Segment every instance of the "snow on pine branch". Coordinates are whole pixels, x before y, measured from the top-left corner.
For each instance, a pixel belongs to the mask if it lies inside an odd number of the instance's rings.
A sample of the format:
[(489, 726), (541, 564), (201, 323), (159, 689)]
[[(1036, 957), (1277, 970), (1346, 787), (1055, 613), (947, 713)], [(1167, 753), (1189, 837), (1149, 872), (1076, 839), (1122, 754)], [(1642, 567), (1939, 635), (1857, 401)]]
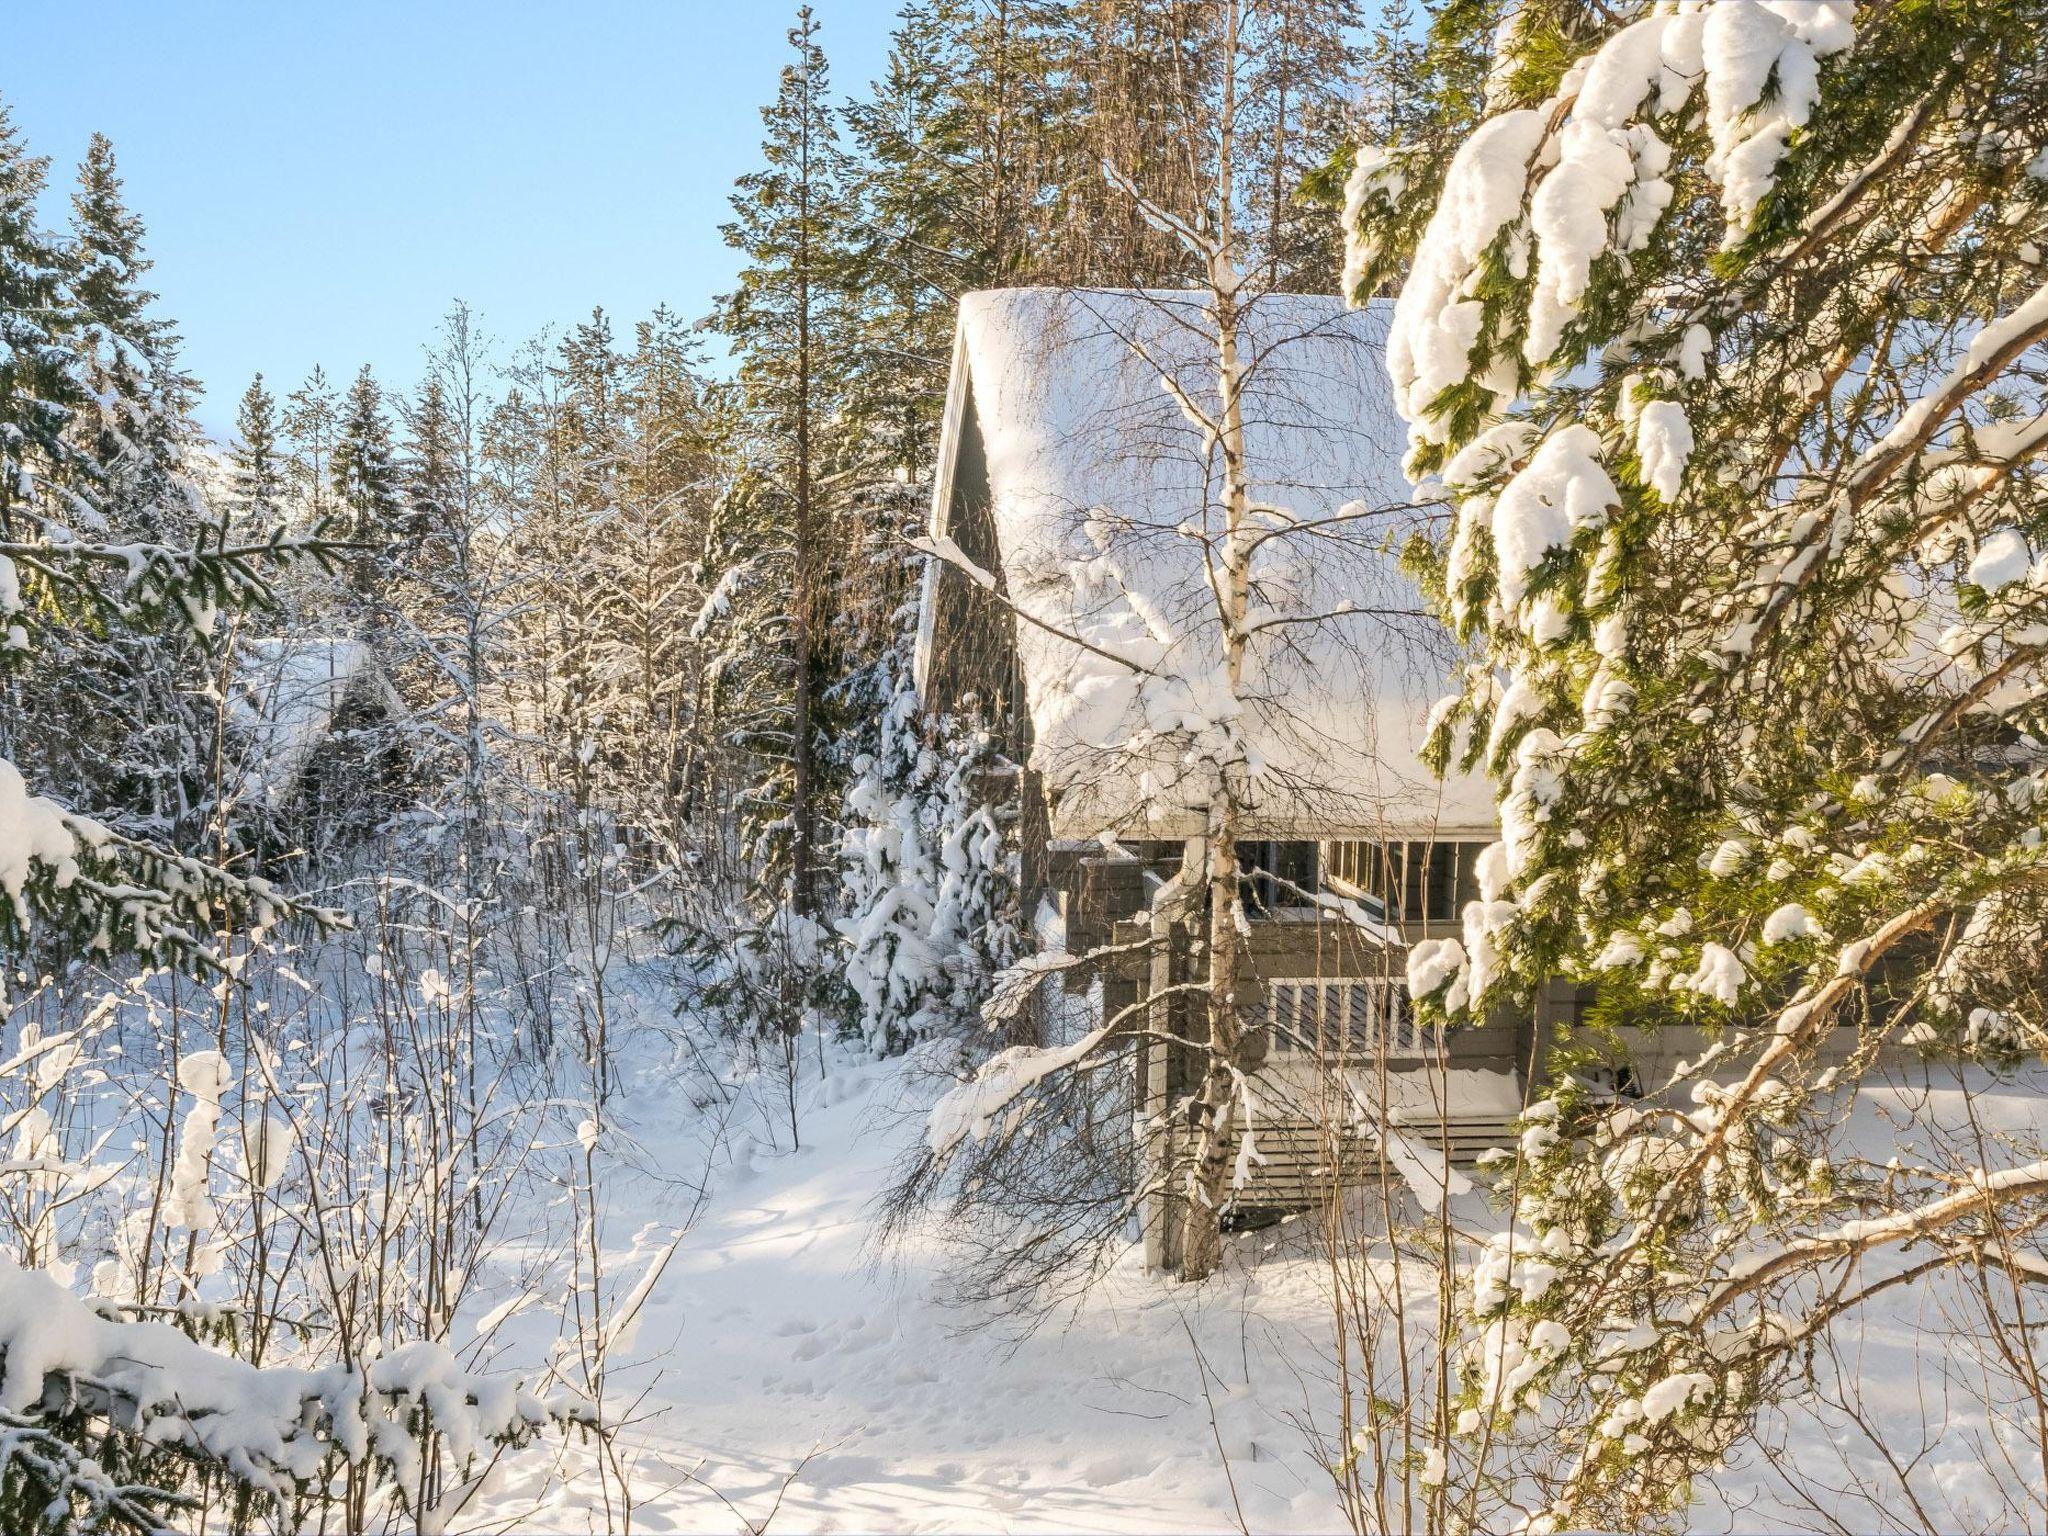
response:
[[(1655, 233), (1672, 198), (1670, 152), (1653, 119), (1675, 134), (1684, 118), (1702, 119), (1714, 145), (1705, 170), (1722, 187), (1731, 239), (1743, 228), (1768, 189), (1790, 133), (1807, 121), (1818, 97), (1820, 64), (1852, 45), (1854, 6), (1845, 0), (1725, 0), (1715, 5), (1661, 10), (1625, 26), (1572, 68), (1549, 100), (1489, 117), (1457, 151), (1396, 307), (1387, 356), (1397, 402), (1419, 447), (1446, 441), (1453, 425), (1443, 406), (1447, 392), (1471, 387), (1501, 416), (1521, 392), (1516, 359), (1498, 343), (1481, 346), (1488, 306), (1477, 290), (1491, 271), (1531, 284), (1531, 295), (1518, 323), (1522, 356), (1540, 375), (1571, 362), (1557, 356), (1567, 326), (1587, 296), (1591, 268), (1602, 257), (1641, 250)], [(1364, 157), (1353, 174), (1364, 181), (1385, 173), (1383, 157)]]
[(0, 757), (0, 937), (23, 939), (40, 923), (70, 931), (100, 953), (121, 952), (205, 965), (213, 954), (213, 933), (226, 921), (260, 932), (287, 920), (305, 920), (325, 930), (343, 926), (341, 915), (295, 901), (258, 876), (238, 876), (118, 833), (43, 796), (30, 794), (15, 764)]
[(256, 542), (229, 543), (219, 529), (201, 523), (192, 546), (144, 542), (112, 543), (82, 540), (59, 522), (30, 518), (37, 525), (35, 537), (0, 539), (0, 657), (27, 649), (25, 590), (37, 583), (63, 594), (66, 601), (96, 608), (121, 624), (142, 625), (167, 617), (202, 639), (212, 634), (218, 614), (231, 610), (267, 610), (277, 607), (277, 592), (268, 572), (283, 562), (309, 561), (329, 571), (354, 546), (333, 540), (318, 528), (308, 535), (286, 536), (281, 530)]
[[(509, 1378), (469, 1372), (444, 1345), (425, 1341), (402, 1345), (361, 1366), (255, 1366), (206, 1347), (167, 1323), (110, 1319), (49, 1278), (0, 1258), (0, 1450), (16, 1463), (3, 1471), (36, 1477), (34, 1429), (51, 1417), (82, 1411), (137, 1449), (174, 1449), (197, 1465), (216, 1469), (260, 1494), (281, 1498), (334, 1476), (342, 1465), (379, 1466), (402, 1492), (422, 1487), (422, 1471), (437, 1458), (458, 1475), (498, 1447), (521, 1444), (546, 1425), (593, 1423), (586, 1404), (563, 1393), (544, 1400)], [(162, 1503), (177, 1490), (140, 1490), (75, 1466), (72, 1493), (113, 1524), (133, 1524), (135, 1507)]]
[[(1858, 529), (1919, 497), (1918, 548), (1887, 551), (1899, 575), (1862, 565), (1851, 577), (1930, 589), (1944, 578), (1923, 568), (1931, 530), (1967, 551), (1971, 525), (1984, 530), (1961, 586), (2005, 593), (2008, 633), (2035, 620), (2010, 597), (2038, 570), (2024, 515), (2000, 528), (1989, 509), (2001, 499), (2027, 506), (2026, 465), (2047, 441), (2037, 352), (2048, 331), (2048, 292), (2037, 281), (1946, 328), (1911, 319), (1884, 353), (1818, 337), (1810, 373), (1777, 365), (1752, 385), (1715, 337), (1793, 263), (1823, 259), (1822, 230), (1847, 239), (1870, 178), (1914, 171), (1915, 135), (1933, 132), (1922, 94), (1875, 124), (1876, 155), (1844, 154), (1843, 186), (1776, 186), (1781, 168), (1824, 153), (1810, 133), (1833, 70), (1876, 68), (1855, 58), (1857, 7), (1828, 0), (1730, 0), (1717, 5), (1660, 7), (1625, 22), (1567, 69), (1543, 99), (1498, 111), (1475, 129), (1451, 161), (1395, 311), (1387, 358), (1423, 492), (1451, 502), (1456, 514), (1443, 572), (1452, 617), (1485, 635), (1495, 663), (1437, 723), (1440, 743), (1470, 719), (1506, 789), (1500, 807), (1514, 875), (1534, 874), (1536, 846), (1557, 829), (1573, 763), (1628, 721), (1645, 689), (1630, 662), (1650, 646), (1691, 648), (1725, 677), (1743, 673), (1805, 608)], [(1998, 621), (1953, 626), (1940, 647), (1964, 664), (1924, 678), (1941, 686), (1925, 726), (1951, 726), (1966, 713), (2027, 711), (2041, 701), (2031, 650), (2001, 649)], [(1654, 510), (1697, 505), (1713, 531), (1695, 545), (1729, 580), (1678, 586), (1675, 619), (1654, 642), (1641, 624), (1646, 600), (1625, 581)], [(1716, 285), (1650, 242), (1664, 237), (1680, 184), (1718, 189), (1729, 275)], [(1351, 198), (1355, 263), (1378, 236), (1367, 208), (1401, 176), (1399, 154), (1361, 154)], [(1787, 412), (1746, 458), (1733, 448), (1752, 424), (1706, 431), (1695, 412), (1727, 412), (1752, 394)], [(1948, 238), (1964, 227), (1951, 179), (1929, 171), (1912, 191)], [(1905, 607), (1871, 650), (1879, 658), (1929, 644)], [(1691, 966), (1702, 994), (1732, 1004), (1741, 990), (1737, 967)], [(1766, 202), (1812, 205), (1812, 222), (1767, 240)], [(1831, 399), (1830, 372), (1846, 391), (1858, 377), (1895, 379), (1895, 387)], [(1859, 442), (1840, 475), (1827, 470), (1828, 435)], [(1787, 472), (1749, 485), (1738, 466), (1776, 456)], [(1706, 500), (1733, 492), (1750, 503), (1735, 517), (1707, 513)], [(2006, 227), (2042, 198), (2021, 182)], [(1674, 264), (1660, 287), (1633, 266), (1653, 259)], [(1699, 478), (1707, 437), (1720, 484)], [(1668, 147), (1704, 138), (1681, 164)], [(2040, 261), (2037, 247), (2017, 245), (2017, 262)], [(1979, 686), (1967, 666), (2001, 669)], [(1896, 305), (1897, 283), (1874, 298)]]

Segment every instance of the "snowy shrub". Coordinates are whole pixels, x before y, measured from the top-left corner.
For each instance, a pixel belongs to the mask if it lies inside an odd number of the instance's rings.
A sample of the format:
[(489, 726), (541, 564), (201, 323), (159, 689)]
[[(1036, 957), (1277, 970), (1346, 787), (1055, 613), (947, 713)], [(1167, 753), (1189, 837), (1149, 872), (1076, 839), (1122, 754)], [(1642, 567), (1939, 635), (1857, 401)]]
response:
[(156, 1536), (169, 1510), (236, 1488), (280, 1522), (295, 1525), (352, 1467), (372, 1476), (425, 1529), (465, 1503), (478, 1467), (552, 1422), (587, 1417), (570, 1398), (545, 1403), (507, 1379), (465, 1371), (445, 1345), (418, 1342), (365, 1361), (311, 1368), (253, 1366), (207, 1346), (166, 1322), (124, 1320), (93, 1309), (50, 1278), (0, 1258), (0, 1525), (9, 1531), (107, 1529)]

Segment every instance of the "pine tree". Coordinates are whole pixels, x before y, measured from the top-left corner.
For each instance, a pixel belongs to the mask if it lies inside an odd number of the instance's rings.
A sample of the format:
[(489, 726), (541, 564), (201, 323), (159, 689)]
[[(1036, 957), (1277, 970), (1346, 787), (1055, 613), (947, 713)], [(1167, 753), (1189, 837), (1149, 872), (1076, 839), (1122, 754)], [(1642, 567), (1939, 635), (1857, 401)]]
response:
[(1220, 38), (1219, 6), (1207, 3), (1156, 5), (1140, 0), (1105, 0), (1074, 10), (1070, 43), (1085, 93), (1086, 158), (1099, 172), (1076, 185), (1073, 215), (1087, 242), (1087, 281), (1118, 287), (1184, 289), (1202, 277), (1180, 240), (1148, 218), (1130, 188), (1155, 207), (1178, 210), (1203, 205), (1209, 194), (1206, 166), (1215, 137)]
[(1280, 291), (1330, 292), (1337, 279), (1340, 247), (1325, 216), (1302, 194), (1350, 134), (1362, 17), (1355, 0), (1194, 0), (1162, 6), (1136, 0), (1107, 0), (1071, 11), (1064, 47), (1081, 96), (1086, 174), (1072, 178), (1070, 220), (1086, 250), (1079, 279), (1130, 287), (1198, 287), (1205, 277), (1180, 240), (1148, 219), (1141, 204), (1174, 211), (1205, 207), (1213, 197), (1215, 156), (1226, 125), (1238, 165), (1233, 218), (1261, 286)]
[(1075, 46), (1081, 9), (1058, 0), (963, 0), (942, 12), (956, 41), (955, 86), (934, 128), (938, 141), (953, 145), (972, 188), (965, 252), (981, 286), (1086, 281), (1094, 244), (1080, 212), (1085, 195), (1101, 182), (1101, 164), (1090, 160), (1086, 132), (1085, 49)]
[(712, 615), (732, 664), (720, 670), (724, 714), (771, 771), (746, 797), (745, 818), (764, 871), (763, 891), (800, 925), (812, 922), (821, 894), (823, 826), (833, 800), (824, 772), (825, 689), (829, 681), (829, 583), (836, 568), (828, 485), (832, 423), (842, 397), (846, 364), (841, 243), (849, 214), (827, 66), (812, 9), (804, 6), (788, 36), (795, 59), (783, 68), (776, 100), (764, 110), (763, 168), (739, 178), (724, 239), (747, 261), (735, 291), (721, 298), (716, 319), (740, 360), (733, 393), (748, 451), (713, 525), (709, 563), (723, 610)]
[[(1322, 293), (1334, 292), (1341, 264), (1342, 235), (1310, 192), (1322, 168), (1343, 148), (1353, 132), (1355, 81), (1372, 78), (1357, 40), (1364, 26), (1357, 0), (1261, 0), (1244, 8), (1240, 46), (1247, 57), (1240, 89), (1245, 105), (1237, 130), (1244, 167), (1244, 226), (1262, 230), (1263, 285), (1271, 290)], [(1399, 0), (1391, 12), (1382, 7), (1382, 25), (1398, 25)]]
[[(1877, 1060), (1920, 1050), (1985, 1071), (2047, 1045), (2048, 825), (2043, 824), (2048, 402), (2038, 358), (2048, 338), (2048, 134), (2041, 7), (1966, 4), (1848, 9), (1523, 7), (1497, 41), (1458, 33), (1484, 19), (1447, 10), (1432, 52), (1455, 61), (1493, 43), (1483, 91), (1461, 67), (1441, 72), (1433, 120), (1481, 119), (1443, 168), (1428, 143), (1359, 158), (1351, 200), (1360, 291), (1407, 267), (1387, 355), (1415, 479), (1447, 509), (1447, 541), (1416, 551), (1446, 616), (1481, 658), (1440, 710), (1437, 743), (1498, 775), (1502, 829), (1458, 941), (1416, 946), (1411, 988), (1458, 1018), (1522, 1003), (1547, 975), (1597, 989), (1588, 1026), (1564, 1043), (1559, 1090), (1528, 1113), (1511, 1216), (1473, 1277), (1472, 1308), (1494, 1366), (1470, 1378), (1460, 1421), (1473, 1442), (1535, 1423), (1560, 1452), (1538, 1516), (1548, 1528), (1634, 1528), (1663, 1517), (1895, 1266), (1908, 1243), (1915, 1287), (2015, 1285), (2009, 1254), (2042, 1240), (2048, 1176), (1967, 1145), (1868, 1167), (1839, 1139), (1849, 1103)], [(1714, 1042), (1636, 1105), (1588, 1093), (1574, 1068), (1626, 1065), (1642, 1034), (1668, 1024), (1705, 1027)]]

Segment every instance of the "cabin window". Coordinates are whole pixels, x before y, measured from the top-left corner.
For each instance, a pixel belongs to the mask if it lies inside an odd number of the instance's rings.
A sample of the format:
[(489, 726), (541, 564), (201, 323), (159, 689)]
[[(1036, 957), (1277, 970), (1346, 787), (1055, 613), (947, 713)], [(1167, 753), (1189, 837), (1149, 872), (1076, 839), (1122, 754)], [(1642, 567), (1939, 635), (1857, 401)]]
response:
[(1253, 841), (1240, 842), (1238, 852), (1243, 898), (1249, 913), (1256, 916), (1315, 906), (1319, 887), (1320, 845), (1311, 841)]
[(1148, 873), (1163, 881), (1179, 874), (1183, 860), (1183, 843), (1178, 840), (1130, 839), (1120, 843), (1120, 848), (1138, 860)]
[(1343, 841), (1323, 845), (1325, 876), (1335, 890), (1360, 893), (1398, 922), (1448, 923), (1457, 920), (1467, 902), (1478, 899), (1476, 860), (1486, 844), (1478, 842), (1424, 841)]

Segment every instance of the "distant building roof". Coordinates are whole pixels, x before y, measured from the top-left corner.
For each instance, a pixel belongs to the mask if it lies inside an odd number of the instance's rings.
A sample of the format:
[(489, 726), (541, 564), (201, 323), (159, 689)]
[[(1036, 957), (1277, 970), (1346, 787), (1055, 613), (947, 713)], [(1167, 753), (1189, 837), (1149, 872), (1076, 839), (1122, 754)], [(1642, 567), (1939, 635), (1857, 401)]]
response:
[[(962, 299), (932, 526), (937, 539), (952, 537), (959, 462), (986, 460), (986, 491), (1005, 593), (1022, 614), (1014, 633), (1033, 739), (1032, 765), (1042, 775), (1056, 836), (1182, 836), (1199, 832), (1232, 708), (1201, 534), (1222, 532), (1222, 454), (1183, 410), (1165, 380), (1210, 410), (1217, 396), (1217, 345), (1199, 293), (1016, 289), (972, 294)], [(1481, 778), (1436, 782), (1415, 758), (1431, 703), (1448, 689), (1455, 649), (1388, 551), (1420, 524), (1399, 466), (1403, 433), (1384, 368), (1390, 306), (1351, 310), (1335, 297), (1268, 295), (1253, 302), (1243, 326), (1247, 460), (1269, 537), (1255, 559), (1256, 602), (1272, 623), (1253, 640), (1240, 728), (1258, 765), (1253, 826), (1262, 836), (1370, 836), (1380, 830), (1491, 831), (1494, 799)], [(930, 675), (937, 572), (927, 569), (919, 679)], [(961, 456), (961, 434), (979, 432), (981, 453)]]
[(296, 789), (309, 758), (329, 733), (352, 691), (375, 680), (370, 647), (359, 640), (322, 638), (266, 638), (247, 642), (238, 663), (233, 714), (246, 744), (245, 761), (249, 791), (268, 805), (277, 806)]

